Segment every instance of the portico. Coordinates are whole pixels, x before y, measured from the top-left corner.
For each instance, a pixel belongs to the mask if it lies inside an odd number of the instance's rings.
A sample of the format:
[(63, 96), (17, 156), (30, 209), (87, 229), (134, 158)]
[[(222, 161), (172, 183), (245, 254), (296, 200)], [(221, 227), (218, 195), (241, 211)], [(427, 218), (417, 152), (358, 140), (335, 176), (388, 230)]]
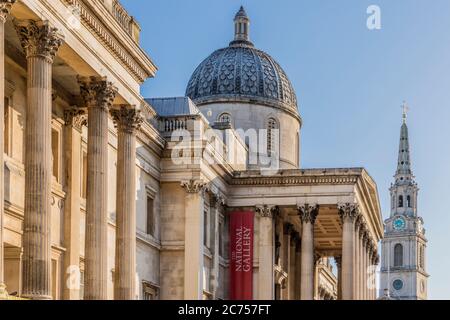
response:
[[(279, 278), (283, 272), (287, 277), (285, 283), (297, 282), (297, 292), (290, 296), (282, 293), (289, 290), (289, 286), (281, 286), (281, 297), (292, 299), (299, 296), (303, 300), (313, 300), (318, 285), (315, 279), (317, 263), (322, 258), (334, 258), (338, 267), (336, 274), (339, 288), (338, 296), (345, 300), (366, 299), (375, 299), (375, 288), (369, 285), (368, 280), (371, 276), (369, 266), (376, 264), (378, 258), (377, 245), (383, 230), (379, 215), (379, 203), (374, 182), (363, 169), (325, 169), (323, 170), (293, 170), (283, 171), (276, 176), (264, 177), (257, 173), (247, 172), (233, 178), (228, 203), (229, 210), (241, 208), (254, 209), (258, 213), (271, 211), (273, 217), (269, 221), (267, 215), (257, 214), (255, 219), (259, 224), (266, 223), (265, 232), (273, 236), (264, 236), (265, 241), (256, 240), (259, 246), (259, 253), (264, 262), (256, 259), (256, 266), (267, 265), (264, 252), (274, 251), (275, 256), (273, 268), (257, 270), (259, 286), (275, 286), (273, 278)], [(288, 254), (286, 237), (299, 237), (301, 258)], [(258, 299), (267, 299), (267, 290), (257, 290)], [(279, 225), (289, 225), (289, 233), (281, 232)], [(301, 273), (288, 272), (299, 268)]]

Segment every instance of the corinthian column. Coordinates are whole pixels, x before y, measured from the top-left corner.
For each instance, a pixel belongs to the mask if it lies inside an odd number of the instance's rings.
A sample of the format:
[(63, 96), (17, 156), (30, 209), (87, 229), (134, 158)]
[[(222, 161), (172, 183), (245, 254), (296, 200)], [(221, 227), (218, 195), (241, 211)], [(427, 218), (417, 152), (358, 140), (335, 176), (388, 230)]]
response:
[(314, 226), (319, 210), (319, 206), (317, 205), (311, 206), (306, 204), (298, 207), (298, 212), (302, 223), (301, 246), (302, 251), (301, 266), (301, 300), (314, 300), (314, 276), (315, 270), (314, 247)]
[(117, 90), (106, 78), (99, 77), (79, 78), (82, 97), (88, 110), (88, 133), (87, 168), (87, 197), (85, 259), (85, 278), (84, 299), (89, 300), (107, 300), (107, 194), (108, 182), (107, 178), (108, 130), (108, 112), (114, 100)]
[(10, 13), (11, 8), (15, 1), (16, 0), (0, 0), (0, 184), (1, 182), (0, 189), (0, 298), (6, 295), (6, 288), (4, 284), (4, 253), (3, 234), (4, 212), (4, 190), (3, 186), (4, 180), (4, 161), (3, 157), (4, 153), (4, 105), (5, 95), (4, 97), (5, 79), (5, 68), (4, 64), (5, 58), (5, 52), (4, 48), (5, 42), (5, 30), (4, 32), (5, 23)]
[(136, 132), (142, 122), (142, 118), (136, 109), (130, 109), (125, 106), (121, 106), (119, 110), (110, 110), (118, 131), (117, 172), (117, 185), (116, 208), (117, 216), (115, 270), (114, 295), (115, 300), (134, 300), (136, 295)]
[(48, 22), (27, 20), (16, 22), (16, 28), (22, 45), (25, 51), (28, 65), (27, 82), (27, 98), (25, 144), (25, 197), (23, 247), (24, 247), (22, 293), (24, 297), (35, 299), (51, 299), (51, 239), (50, 235), (51, 225), (51, 181), (52, 177), (51, 138), (52, 103), (52, 64), (57, 52), (63, 41), (63, 37), (56, 29), (49, 26)]
[(184, 300), (202, 300), (203, 294), (203, 277), (204, 255), (204, 251), (203, 234), (207, 231), (203, 229), (204, 225), (204, 193), (206, 185), (202, 180), (191, 179), (187, 181), (182, 181), (181, 186), (186, 190), (185, 201), (185, 235), (188, 235), (185, 237), (184, 276)]
[(343, 246), (342, 251), (342, 300), (352, 300), (355, 298), (354, 285), (354, 249), (355, 227), (355, 221), (359, 213), (358, 206), (355, 204), (351, 204), (347, 203), (338, 207), (343, 226), (343, 238), (342, 242)]
[(63, 296), (64, 300), (78, 300), (80, 297), (79, 267), (80, 257), (80, 224), (81, 180), (82, 170), (80, 161), (82, 154), (81, 140), (82, 128), (85, 124), (86, 118), (83, 111), (78, 108), (65, 109), (64, 118), (65, 122), (64, 133), (65, 134), (64, 147), (66, 163), (65, 162), (66, 182), (66, 196), (64, 208), (64, 245), (66, 249), (64, 256), (64, 268), (65, 272), (64, 277), (64, 285)]
[(278, 207), (274, 206), (263, 205), (263, 206), (256, 206), (256, 213), (259, 218), (259, 259), (258, 282), (258, 287), (259, 285), (257, 300), (272, 300), (274, 296), (274, 280), (273, 276), (274, 256), (274, 217), (278, 212)]

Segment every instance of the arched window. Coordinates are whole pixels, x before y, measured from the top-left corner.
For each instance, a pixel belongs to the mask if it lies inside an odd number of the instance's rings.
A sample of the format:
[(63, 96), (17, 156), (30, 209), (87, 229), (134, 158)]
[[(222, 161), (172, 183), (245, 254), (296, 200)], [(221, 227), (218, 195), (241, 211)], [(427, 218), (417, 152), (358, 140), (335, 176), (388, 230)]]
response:
[(410, 208), (412, 207), (411, 198), (411, 197), (409, 194), (407, 197), (407, 207)]
[(403, 197), (401, 194), (399, 197), (399, 202), (398, 200), (399, 205), (397, 205), (401, 208), (403, 208), (404, 204)]
[(279, 138), (279, 133), (277, 132), (278, 128), (279, 130), (277, 121), (273, 118), (269, 118), (267, 122), (267, 152), (268, 156), (271, 156), (273, 152), (277, 150), (277, 142), (276, 140), (278, 136)]
[(394, 248), (394, 267), (399, 267), (403, 266), (403, 246), (400, 244), (396, 244)]
[(396, 201), (396, 197), (394, 194), (392, 197), (392, 208), (395, 209)]
[(219, 117), (218, 122), (227, 124), (231, 124), (231, 115), (228, 113), (222, 113)]

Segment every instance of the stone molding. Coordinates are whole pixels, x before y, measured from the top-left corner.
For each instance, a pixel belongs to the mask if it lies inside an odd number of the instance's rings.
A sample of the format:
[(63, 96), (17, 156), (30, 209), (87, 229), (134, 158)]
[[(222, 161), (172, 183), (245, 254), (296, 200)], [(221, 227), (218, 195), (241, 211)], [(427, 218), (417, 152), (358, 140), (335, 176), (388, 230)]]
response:
[(17, 0), (0, 0), (0, 22), (1, 22), (5, 23), (7, 19), (10, 14), (12, 6), (16, 1)]
[(184, 188), (187, 193), (193, 194), (203, 192), (207, 185), (203, 180), (199, 179), (189, 179), (191, 180), (182, 181), (181, 183), (181, 187)]
[(303, 205), (299, 205), (297, 208), (299, 216), (303, 224), (304, 223), (308, 223), (315, 224), (315, 222), (319, 212), (319, 205), (317, 204), (313, 205), (305, 204)]
[(84, 102), (88, 108), (93, 107), (97, 107), (101, 108), (107, 112), (112, 106), (117, 93), (117, 88), (113, 86), (112, 82), (107, 81), (106, 77), (94, 77), (78, 77), (78, 81), (80, 85), (81, 96)]
[(239, 178), (235, 178), (230, 181), (231, 185), (239, 186), (252, 185), (284, 185), (282, 186), (291, 185), (328, 185), (330, 184), (337, 185), (356, 184), (359, 178), (358, 176), (328, 176), (330, 177), (312, 176), (304, 177), (298, 176), (300, 177), (259, 177)]
[(115, 125), (117, 129), (122, 130), (129, 133), (135, 133), (141, 126), (143, 122), (143, 118), (140, 113), (140, 111), (135, 108), (131, 109), (127, 106), (119, 106), (119, 109), (114, 109), (110, 110), (111, 115), (113, 119)]
[(18, 20), (14, 20), (15, 27), (19, 37), (22, 46), (25, 52), (27, 58), (34, 57), (42, 57), (50, 63), (54, 63), (53, 62), (58, 50), (64, 41), (64, 36), (59, 32), (57, 28), (51, 27), (48, 21)]

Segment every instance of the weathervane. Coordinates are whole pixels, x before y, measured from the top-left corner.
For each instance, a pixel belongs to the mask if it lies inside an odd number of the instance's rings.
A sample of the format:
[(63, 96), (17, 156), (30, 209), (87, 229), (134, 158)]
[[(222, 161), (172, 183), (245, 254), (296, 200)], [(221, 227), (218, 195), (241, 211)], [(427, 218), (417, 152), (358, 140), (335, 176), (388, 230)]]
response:
[(403, 123), (406, 123), (408, 112), (410, 109), (407, 104), (406, 101), (403, 101), (403, 105), (401, 106), (403, 114)]

